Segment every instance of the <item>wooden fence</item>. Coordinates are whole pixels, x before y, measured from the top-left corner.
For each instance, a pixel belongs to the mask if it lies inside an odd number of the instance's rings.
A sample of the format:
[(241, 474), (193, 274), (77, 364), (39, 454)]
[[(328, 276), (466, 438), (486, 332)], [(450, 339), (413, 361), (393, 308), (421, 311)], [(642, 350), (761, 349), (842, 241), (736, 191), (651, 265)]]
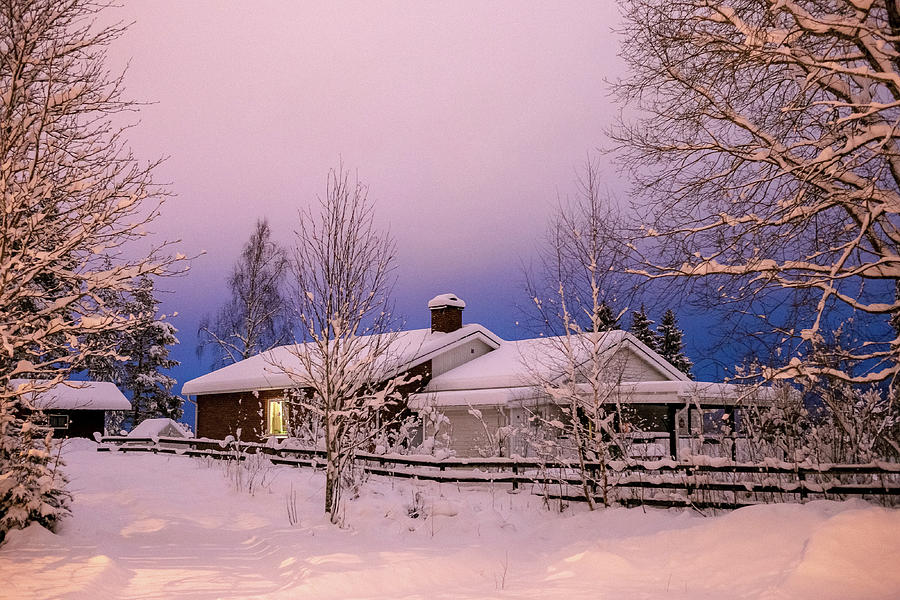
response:
[[(761, 463), (741, 463), (704, 456), (691, 456), (681, 460), (623, 461), (585, 464), (584, 476), (575, 463), (515, 458), (459, 458), (439, 459), (428, 456), (380, 455), (359, 452), (356, 463), (366, 472), (373, 475), (462, 484), (506, 484), (515, 490), (531, 485), (530, 491), (553, 499), (574, 501), (585, 500), (584, 480), (596, 502), (669, 507), (720, 508), (727, 509), (772, 502), (803, 502), (814, 499), (845, 499), (849, 497), (864, 497), (891, 506), (900, 504), (900, 464), (882, 462), (867, 464), (792, 464), (772, 460)], [(325, 463), (325, 452), (320, 450), (282, 447), (259, 443), (204, 439), (164, 438), (140, 438), (111, 436), (101, 438), (98, 451), (163, 453), (219, 459), (243, 460), (254, 454), (264, 454), (273, 464), (322, 468)]]

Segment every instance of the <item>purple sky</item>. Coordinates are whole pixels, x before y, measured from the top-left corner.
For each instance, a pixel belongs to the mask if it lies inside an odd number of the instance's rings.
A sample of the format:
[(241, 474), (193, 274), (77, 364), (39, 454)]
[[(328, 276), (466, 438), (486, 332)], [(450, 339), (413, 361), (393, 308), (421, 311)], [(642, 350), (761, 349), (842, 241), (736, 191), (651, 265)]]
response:
[[(128, 136), (140, 158), (170, 157), (157, 173), (175, 193), (153, 228), (167, 239), (183, 239), (181, 250), (189, 255), (206, 249), (186, 277), (165, 283), (164, 311), (181, 313), (175, 319), (182, 343), (175, 356), (185, 364), (174, 372), (180, 383), (205, 371), (193, 355), (197, 323), (204, 312), (214, 312), (226, 294), (225, 279), (256, 218), (268, 216), (277, 239), (290, 244), (297, 211), (324, 190), (326, 173), (341, 160), (368, 184), (380, 224), (391, 228), (399, 247), (397, 304), (411, 328), (427, 325), (426, 300), (440, 292), (454, 291), (469, 303), (464, 319), (483, 323), (509, 339), (529, 334), (516, 327), (515, 302), (522, 302), (520, 262), (530, 258), (558, 196), (572, 192), (577, 165), (604, 142), (603, 130), (615, 112), (603, 80), (621, 74), (616, 36), (610, 31), (619, 17), (614, 2), (491, 3), (251, 2), (135, 1), (111, 11), (113, 17), (136, 22), (110, 50), (110, 66), (116, 69), (130, 60), (125, 86), (132, 98), (155, 102), (141, 111), (141, 122)], [(608, 169), (610, 187), (623, 189), (612, 169)]]

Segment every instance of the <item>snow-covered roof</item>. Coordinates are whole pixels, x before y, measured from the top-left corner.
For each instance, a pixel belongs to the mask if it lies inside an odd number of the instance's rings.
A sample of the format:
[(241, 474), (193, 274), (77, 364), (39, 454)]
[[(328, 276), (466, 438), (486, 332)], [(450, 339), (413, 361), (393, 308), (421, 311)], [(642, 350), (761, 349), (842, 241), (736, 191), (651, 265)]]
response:
[(183, 425), (169, 418), (155, 418), (151, 419), (147, 419), (138, 424), (128, 435), (130, 437), (153, 438), (162, 436), (177, 437), (193, 437), (189, 430)]
[[(278, 347), (186, 382), (182, 388), (182, 394), (191, 395), (257, 390), (290, 388), (296, 385), (287, 372), (299, 372), (303, 370), (297, 355), (305, 352), (306, 343)], [(499, 347), (504, 341), (482, 326), (477, 324), (468, 324), (452, 332), (434, 332), (429, 329), (408, 330), (392, 334), (381, 334), (396, 336), (391, 344), (390, 355), (394, 366), (392, 370), (403, 371), (426, 361), (473, 337), (479, 337), (492, 347)], [(377, 341), (373, 335), (373, 343)]]
[(617, 388), (617, 392), (622, 395), (628, 397), (642, 398), (644, 402), (653, 402), (653, 397), (661, 395), (677, 397), (681, 402), (695, 400), (708, 404), (716, 404), (719, 400), (723, 404), (732, 404), (748, 398), (753, 398), (757, 400), (770, 400), (774, 392), (770, 386), (756, 386), (696, 381), (688, 381), (654, 381), (622, 383)]
[(463, 309), (466, 307), (466, 303), (455, 294), (451, 293), (444, 293), (436, 296), (430, 300), (427, 305), (429, 309), (435, 309), (449, 306)]
[(14, 379), (9, 381), (9, 387), (15, 391), (22, 391), (34, 407), (41, 410), (50, 409), (81, 410), (131, 410), (131, 405), (128, 400), (114, 384), (107, 382), (77, 381), (65, 381), (47, 390), (37, 392), (33, 391), (36, 387), (40, 388), (42, 382), (25, 379)]
[[(429, 392), (531, 386), (538, 380), (559, 375), (562, 371), (565, 357), (562, 350), (567, 341), (561, 337), (545, 337), (504, 342), (495, 350), (433, 378), (425, 390)], [(671, 380), (690, 381), (687, 377), (630, 334), (620, 330), (601, 333), (587, 333), (576, 336), (568, 346), (574, 352), (576, 362), (585, 362), (595, 342), (600, 352), (628, 347), (636, 352)]]
[(537, 388), (525, 386), (459, 390), (450, 390), (439, 392), (424, 392), (411, 395), (408, 400), (409, 407), (414, 410), (418, 410), (427, 406), (446, 407), (510, 406), (523, 404), (536, 399), (546, 400)]
[[(758, 388), (719, 383), (688, 381), (645, 381), (624, 383), (608, 389), (609, 402), (614, 400), (628, 404), (683, 404), (695, 402), (705, 405), (736, 405), (750, 397), (764, 402), (771, 397), (771, 388), (766, 387)], [(412, 395), (409, 400), (410, 407), (417, 410), (429, 406), (441, 407), (518, 406), (549, 401), (549, 397), (535, 386), (511, 386), (493, 388), (428, 391)], [(588, 384), (578, 384), (579, 391), (588, 394), (591, 390)]]

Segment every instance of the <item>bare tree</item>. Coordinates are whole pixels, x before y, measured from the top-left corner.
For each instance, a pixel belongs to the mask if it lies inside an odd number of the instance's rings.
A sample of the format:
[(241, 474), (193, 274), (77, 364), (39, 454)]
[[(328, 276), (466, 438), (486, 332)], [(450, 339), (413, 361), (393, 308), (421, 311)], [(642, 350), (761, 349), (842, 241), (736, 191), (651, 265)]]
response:
[(392, 331), (390, 295), (394, 281), (393, 270), (395, 246), (390, 236), (376, 230), (373, 219), (373, 206), (367, 196), (367, 188), (341, 168), (329, 172), (325, 196), (319, 199), (318, 210), (301, 212), (291, 264), (294, 290), (293, 299), (304, 341), (290, 347), (296, 364), (279, 364), (296, 386), (291, 408), (323, 421), (326, 456), (325, 510), (335, 524), (341, 520), (342, 492), (351, 474), (356, 451), (371, 444), (379, 429), (383, 429), (398, 399), (397, 388), (406, 378), (396, 373), (394, 347), (397, 337)]
[(641, 279), (625, 272), (634, 253), (628, 244), (632, 236), (608, 192), (603, 188), (599, 161), (593, 159), (585, 161), (576, 178), (577, 193), (574, 198), (561, 199), (549, 225), (543, 244), (538, 248), (538, 263), (535, 268), (525, 270), (525, 289), (531, 300), (525, 316), (531, 327), (541, 334), (562, 334), (565, 330), (560, 303), (564, 296), (570, 307), (578, 307), (568, 316), (585, 328), (602, 331), (620, 328), (619, 321), (636, 293)]
[[(623, 56), (633, 74), (615, 86), (621, 100), (639, 116), (612, 131), (649, 213), (645, 233), (660, 243), (642, 271), (648, 277), (710, 281), (711, 302), (735, 302), (758, 321), (758, 329), (777, 336), (782, 353), (774, 355), (763, 375), (780, 378), (835, 377), (851, 383), (867, 383), (896, 377), (900, 347), (886, 320), (900, 310), (893, 286), (900, 273), (898, 214), (900, 210), (900, 156), (897, 137), (900, 97), (900, 13), (894, 1), (812, 0), (767, 1), (631, 0), (624, 5)], [(852, 375), (830, 366), (813, 348), (833, 342), (833, 332), (850, 318), (867, 321), (867, 336), (855, 347), (843, 347), (846, 357), (866, 366)]]
[(215, 355), (213, 366), (218, 367), (240, 361), (276, 346), (290, 342), (291, 336), (288, 315), (288, 299), (284, 297), (283, 288), (288, 263), (287, 252), (271, 238), (271, 231), (267, 221), (263, 219), (257, 221), (253, 234), (244, 246), (228, 280), (231, 296), (229, 302), (219, 310), (213, 322), (206, 316), (201, 322), (199, 329), (198, 357), (208, 350)]
[[(600, 186), (600, 174), (595, 162), (588, 162), (579, 181), (579, 191), (575, 199), (561, 205), (550, 227), (549, 242), (543, 253), (544, 272), (539, 277), (550, 294), (542, 299), (538, 287), (530, 283), (530, 290), (540, 322), (556, 325), (549, 336), (523, 359), (531, 372), (536, 389), (556, 407), (556, 413), (535, 415), (545, 426), (572, 440), (573, 449), (556, 448), (564, 457), (566, 450), (574, 450), (586, 500), (593, 510), (597, 484), (602, 485), (606, 502), (609, 482), (605, 464), (613, 455), (622, 453), (626, 444), (621, 429), (625, 416), (617, 389), (623, 374), (624, 366), (619, 349), (624, 338), (622, 332), (609, 331), (609, 322), (619, 319), (609, 311), (607, 301), (615, 290), (625, 293), (624, 281), (616, 276), (629, 252), (624, 226)], [(587, 463), (600, 461), (601, 469), (597, 474)]]
[[(106, 46), (123, 32), (123, 26), (97, 26), (97, 16), (107, 3), (87, 0), (9, 0), (0, 5), (0, 405), (0, 515), (0, 532), (35, 521), (51, 526), (63, 512), (58, 480), (52, 470), (49, 442), (23, 415), (33, 414), (24, 393), (45, 390), (84, 366), (88, 356), (112, 356), (116, 351), (101, 332), (128, 330), (133, 321), (106, 304), (104, 298), (132, 291), (141, 275), (169, 275), (179, 257), (165, 256), (162, 243), (145, 254), (124, 245), (145, 235), (144, 226), (157, 216), (164, 192), (152, 183), (151, 173), (156, 163), (140, 164), (125, 147), (124, 128), (111, 122), (136, 106), (122, 96), (122, 77), (111, 77), (103, 64)], [(33, 378), (23, 389), (10, 389), (10, 380), (15, 377)]]

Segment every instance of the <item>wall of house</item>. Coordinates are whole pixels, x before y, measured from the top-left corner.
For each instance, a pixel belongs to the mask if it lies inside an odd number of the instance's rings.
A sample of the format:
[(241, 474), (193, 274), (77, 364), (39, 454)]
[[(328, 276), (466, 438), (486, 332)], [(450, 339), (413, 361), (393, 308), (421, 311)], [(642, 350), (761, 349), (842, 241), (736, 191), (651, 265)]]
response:
[(52, 415), (65, 415), (69, 417), (68, 428), (54, 428), (54, 438), (72, 438), (79, 437), (93, 439), (94, 432), (104, 433), (105, 421), (105, 411), (101, 410), (70, 410), (50, 409), (44, 412), (47, 416)]
[(431, 361), (432, 365), (432, 376), (436, 377), (472, 360), (490, 352), (492, 348), (480, 339), (474, 339), (436, 357)]
[[(449, 424), (445, 425), (450, 431), (450, 449), (459, 457), (475, 457), (494, 454), (490, 442), (489, 437), (485, 431), (485, 426), (493, 435), (497, 433), (498, 428), (507, 425), (507, 416), (497, 407), (478, 407), (482, 414), (480, 419), (468, 413), (469, 407), (452, 407), (442, 411), (445, 417), (449, 418)], [(508, 448), (503, 448), (503, 454), (508, 455)]]
[[(217, 394), (197, 395), (197, 437), (205, 437), (215, 439), (222, 439), (229, 435), (237, 437), (237, 428), (241, 429), (240, 439), (247, 441), (260, 441), (267, 433), (266, 413), (268, 400), (284, 398), (284, 389), (259, 391), (257, 396), (251, 391)], [(428, 361), (409, 370), (405, 374), (411, 381), (398, 387), (398, 391), (405, 397), (427, 385), (431, 375), (431, 363)], [(290, 424), (290, 411), (288, 411), (288, 421)]]
[(237, 437), (237, 431), (240, 427), (240, 439), (247, 441), (259, 441), (264, 433), (265, 403), (268, 399), (282, 396), (283, 390), (268, 390), (259, 392), (258, 398), (250, 391), (216, 394), (197, 395), (197, 436), (215, 439), (222, 439), (229, 435)]
[(621, 357), (624, 362), (622, 369), (622, 381), (661, 381), (671, 379), (644, 358), (629, 348), (622, 348), (620, 352)]

